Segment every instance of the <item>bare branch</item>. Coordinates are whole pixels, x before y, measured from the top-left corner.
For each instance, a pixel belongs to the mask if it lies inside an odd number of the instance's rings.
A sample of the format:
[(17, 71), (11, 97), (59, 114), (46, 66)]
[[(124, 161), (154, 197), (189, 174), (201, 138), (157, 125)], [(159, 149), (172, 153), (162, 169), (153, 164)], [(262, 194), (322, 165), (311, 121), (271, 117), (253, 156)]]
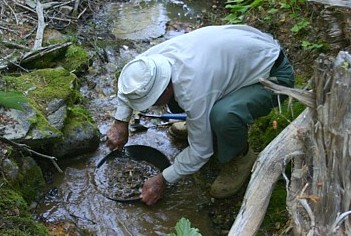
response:
[(5, 138), (6, 137), (0, 136), (0, 141), (1, 141), (10, 145), (21, 150), (37, 156), (49, 159), (57, 169), (60, 173), (63, 173), (62, 169), (60, 168), (56, 162), (57, 158), (55, 157), (43, 154), (42, 154), (31, 149), (26, 145), (24, 144), (17, 143)]
[(284, 86), (278, 85), (266, 79), (262, 79), (258, 80), (267, 88), (278, 94), (282, 94), (290, 96), (298, 100), (307, 106), (313, 108), (315, 107), (315, 95), (313, 92), (309, 91), (291, 88), (286, 87)]
[(42, 47), (43, 36), (45, 27), (45, 22), (44, 18), (43, 9), (42, 5), (39, 0), (38, 0), (36, 4), (36, 10), (38, 17), (38, 22), (36, 38), (34, 44), (33, 48), (34, 50), (38, 49)]

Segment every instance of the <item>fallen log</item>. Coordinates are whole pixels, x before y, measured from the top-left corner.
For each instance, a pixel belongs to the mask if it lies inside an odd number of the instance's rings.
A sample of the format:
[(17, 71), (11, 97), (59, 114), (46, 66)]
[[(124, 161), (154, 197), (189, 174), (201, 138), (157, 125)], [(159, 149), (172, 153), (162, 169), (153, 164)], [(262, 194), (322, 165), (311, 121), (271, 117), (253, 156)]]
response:
[(243, 200), (241, 208), (229, 233), (230, 236), (255, 235), (258, 231), (263, 220), (269, 203), (271, 194), (278, 179), (291, 159), (303, 155), (303, 144), (301, 141), (301, 135), (308, 131), (312, 119), (310, 110), (308, 108), (303, 112), (288, 126), (261, 152), (253, 168), (253, 172)]
[[(351, 222), (348, 218), (351, 214), (351, 177), (350, 173), (351, 165), (351, 95), (350, 91), (351, 85), (351, 54), (341, 51), (335, 60), (322, 55), (316, 62), (315, 74), (313, 79), (315, 95), (313, 96), (315, 101), (311, 102), (309, 98), (307, 103), (313, 104), (313, 108), (308, 108), (302, 113), (273, 140), (260, 154), (255, 164), (251, 178), (245, 194), (241, 208), (229, 233), (230, 236), (242, 235), (249, 236), (257, 233), (265, 215), (274, 186), (279, 177), (283, 173), (288, 162), (293, 160), (293, 167), (290, 180), (286, 176), (287, 188), (287, 208), (291, 218), (291, 228), (293, 235), (351, 235)], [(288, 90), (294, 96), (304, 94)], [(283, 90), (278, 92), (284, 94)]]

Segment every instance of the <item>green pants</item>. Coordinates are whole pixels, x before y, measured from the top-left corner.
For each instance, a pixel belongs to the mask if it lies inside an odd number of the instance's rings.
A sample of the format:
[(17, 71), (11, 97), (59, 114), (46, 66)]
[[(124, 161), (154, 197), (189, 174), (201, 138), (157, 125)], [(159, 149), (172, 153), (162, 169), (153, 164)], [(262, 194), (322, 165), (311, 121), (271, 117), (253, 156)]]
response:
[[(220, 100), (216, 102), (211, 110), (210, 119), (211, 127), (213, 127), (214, 140), (218, 150), (218, 158), (221, 163), (225, 163), (237, 156), (247, 149), (248, 137), (248, 125), (253, 123), (255, 119), (269, 114), (272, 109), (278, 105), (277, 96), (272, 92), (264, 88), (260, 82), (240, 89), (227, 95)], [(293, 87), (294, 83), (294, 76), (293, 69), (286, 57), (278, 67), (273, 67), (270, 73), (270, 77), (276, 77), (277, 79), (276, 83), (284, 86)], [(286, 99), (282, 96), (280, 96), (281, 100)]]

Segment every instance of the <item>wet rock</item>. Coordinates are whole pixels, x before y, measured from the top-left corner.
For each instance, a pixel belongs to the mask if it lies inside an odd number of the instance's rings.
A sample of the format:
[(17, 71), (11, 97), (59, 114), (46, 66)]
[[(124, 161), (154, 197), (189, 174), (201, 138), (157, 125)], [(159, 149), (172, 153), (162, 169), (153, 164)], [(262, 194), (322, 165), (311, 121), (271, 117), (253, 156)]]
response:
[(61, 130), (64, 126), (64, 122), (67, 115), (67, 107), (63, 99), (55, 99), (50, 102), (49, 103), (47, 109), (48, 113), (48, 117), (47, 117), (49, 124), (56, 128), (57, 129)]
[(6, 138), (12, 140), (17, 140), (24, 139), (29, 131), (32, 125), (29, 119), (33, 119), (36, 115), (36, 111), (30, 106), (25, 104), (23, 106), (23, 111), (18, 110), (14, 109), (5, 109), (0, 107), (0, 113), (4, 118), (5, 116), (6, 122), (1, 122), (0, 125), (1, 134)]
[(155, 2), (150, 2), (141, 4), (137, 4), (130, 2), (130, 3), (111, 5), (110, 6), (108, 15), (113, 18), (109, 19), (114, 23), (112, 23), (113, 27), (112, 32), (116, 37), (121, 39), (142, 40), (150, 38), (157, 38), (165, 34), (166, 30), (166, 24), (169, 20), (166, 14), (166, 10), (164, 6)]
[(7, 179), (11, 181), (15, 181), (18, 176), (19, 172), (19, 168), (18, 165), (9, 159), (4, 159), (1, 166), (2, 171), (4, 175)]
[(73, 119), (71, 122), (65, 125), (63, 137), (62, 141), (57, 142), (50, 147), (48, 147), (49, 153), (54, 156), (58, 158), (74, 157), (88, 153), (97, 150), (100, 140), (100, 135), (96, 126), (88, 121), (75, 122)]

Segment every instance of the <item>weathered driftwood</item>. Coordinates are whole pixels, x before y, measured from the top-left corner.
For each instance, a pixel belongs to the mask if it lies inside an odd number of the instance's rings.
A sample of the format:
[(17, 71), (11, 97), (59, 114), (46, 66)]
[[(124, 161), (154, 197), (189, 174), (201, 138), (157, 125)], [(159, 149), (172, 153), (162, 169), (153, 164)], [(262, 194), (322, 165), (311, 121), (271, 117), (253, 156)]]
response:
[(21, 63), (21, 64), (30, 62), (31, 61), (32, 61), (50, 53), (52, 53), (58, 50), (60, 50), (66, 48), (71, 45), (72, 45), (72, 42), (69, 42), (61, 44), (50, 45), (46, 47), (43, 47), (35, 51), (33, 51), (29, 52), (24, 55), (23, 56), (20, 61)]
[(307, 130), (311, 121), (311, 113), (309, 109), (307, 109), (276, 137), (260, 154), (255, 164), (251, 178), (245, 194), (241, 208), (231, 229), (229, 235), (242, 236), (255, 235), (259, 229), (265, 215), (269, 202), (271, 194), (279, 177), (285, 169), (287, 163), (294, 157), (301, 157), (303, 154), (303, 144), (300, 139), (301, 134), (305, 133)]
[(349, 0), (308, 0), (308, 1), (321, 3), (322, 4), (326, 4), (331, 6), (335, 6), (346, 7), (351, 8), (351, 1)]
[[(311, 131), (304, 139), (306, 154), (302, 168), (306, 170), (294, 181), (298, 183), (295, 188), (291, 188), (291, 195), (288, 199), (288, 203), (289, 209), (293, 218), (293, 229), (295, 235), (351, 235), (351, 223), (348, 217), (351, 213), (351, 117), (351, 55), (345, 52), (340, 52), (335, 61), (324, 56), (317, 60), (314, 78), (314, 86), (316, 93), (316, 108), (313, 114), (313, 126), (311, 126)], [(299, 193), (297, 196), (293, 193)]]
[[(279, 176), (283, 172), (288, 161), (293, 160), (293, 169), (291, 179), (286, 178), (287, 182), (287, 206), (291, 219), (293, 235), (351, 235), (351, 224), (348, 217), (351, 213), (351, 95), (351, 56), (345, 52), (340, 52), (334, 63), (322, 55), (317, 63), (314, 78), (315, 104), (314, 108), (308, 108), (273, 140), (260, 154), (255, 166), (239, 213), (228, 235), (255, 235), (263, 221), (272, 191)], [(284, 94), (284, 90), (279, 92)]]
[(45, 23), (43, 9), (42, 5), (39, 0), (37, 0), (36, 5), (36, 10), (38, 17), (37, 32), (36, 37), (34, 43), (33, 50), (34, 50), (38, 49), (42, 47), (43, 35), (44, 35)]

